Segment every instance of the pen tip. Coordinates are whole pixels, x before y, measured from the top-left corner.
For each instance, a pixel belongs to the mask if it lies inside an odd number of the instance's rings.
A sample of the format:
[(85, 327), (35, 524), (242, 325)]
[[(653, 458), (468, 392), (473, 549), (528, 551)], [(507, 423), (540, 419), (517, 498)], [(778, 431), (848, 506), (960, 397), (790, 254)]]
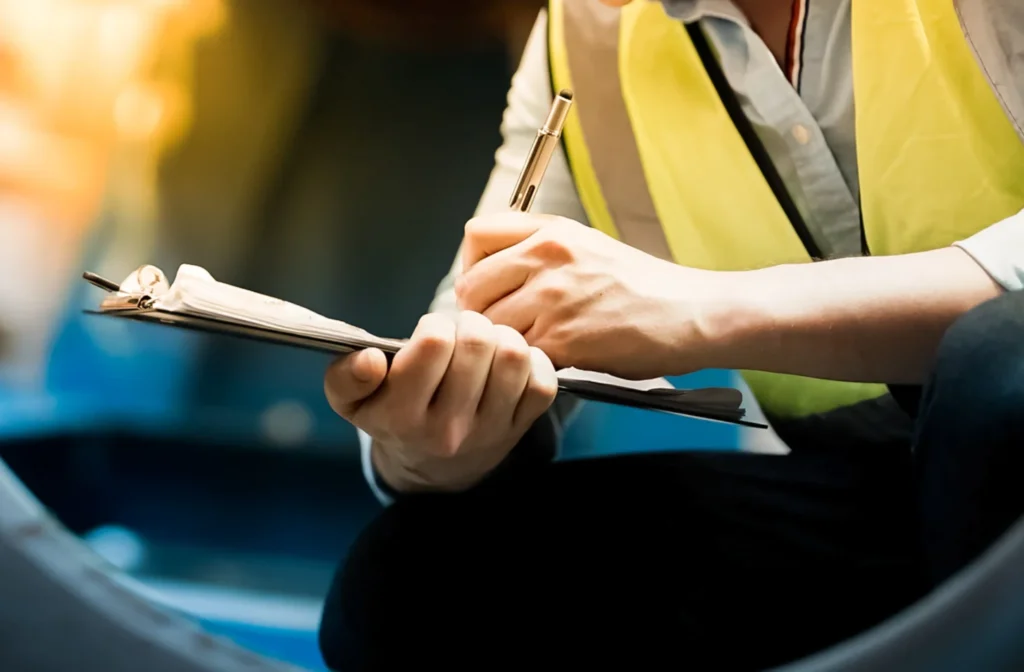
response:
[(567, 100), (570, 101), (573, 99), (573, 94), (571, 90), (566, 89), (562, 89), (558, 94), (558, 96)]

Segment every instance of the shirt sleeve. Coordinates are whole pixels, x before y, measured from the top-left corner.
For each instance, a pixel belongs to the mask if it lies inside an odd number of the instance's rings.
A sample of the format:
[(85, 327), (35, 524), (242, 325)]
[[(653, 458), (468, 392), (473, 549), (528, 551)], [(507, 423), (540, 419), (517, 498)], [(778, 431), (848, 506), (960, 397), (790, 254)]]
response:
[[(541, 10), (526, 45), (519, 67), (513, 77), (501, 125), (502, 143), (495, 155), (495, 164), (475, 213), (479, 215), (506, 210), (513, 189), (539, 129), (544, 124), (553, 99), (547, 51), (547, 13)], [(563, 216), (587, 224), (586, 215), (576, 191), (566, 157), (560, 146), (554, 153), (533, 205), (533, 211)], [(528, 443), (538, 451), (541, 459), (551, 459), (556, 456), (561, 441), (562, 429), (579, 407), (578, 402), (560, 396), (547, 415), (530, 430)], [(372, 439), (360, 429), (359, 436), (363, 473), (376, 497), (386, 506), (394, 501), (395, 495), (377, 475), (372, 464)], [(448, 273), (439, 284), (429, 311), (453, 314), (458, 311), (454, 291), (454, 280), (461, 263), (461, 253), (458, 252)]]
[(1024, 210), (993, 225), (962, 241), (955, 244), (968, 253), (988, 274), (1008, 291), (1018, 291), (1024, 288)]

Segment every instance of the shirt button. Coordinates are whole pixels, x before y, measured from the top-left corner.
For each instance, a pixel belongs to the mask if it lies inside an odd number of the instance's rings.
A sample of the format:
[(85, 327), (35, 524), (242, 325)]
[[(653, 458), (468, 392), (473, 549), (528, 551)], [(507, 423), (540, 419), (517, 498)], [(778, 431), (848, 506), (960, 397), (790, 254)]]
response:
[(810, 133), (806, 126), (797, 123), (791, 130), (792, 135), (797, 142), (801, 145), (807, 145), (810, 140)]

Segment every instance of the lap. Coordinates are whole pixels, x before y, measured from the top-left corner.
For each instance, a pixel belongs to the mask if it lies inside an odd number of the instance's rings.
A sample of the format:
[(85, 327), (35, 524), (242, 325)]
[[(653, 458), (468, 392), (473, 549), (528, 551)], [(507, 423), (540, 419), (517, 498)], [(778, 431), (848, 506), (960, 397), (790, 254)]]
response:
[(554, 464), (535, 473), (454, 496), (417, 497), (391, 506), (365, 531), (339, 575), (328, 599), (322, 630), (325, 653), (401, 656), (393, 642), (419, 640), (426, 648), (447, 636), (453, 644), (435, 661), (451, 665), (476, 651), (561, 654), (574, 661), (640, 656), (671, 663), (706, 660), (717, 668), (759, 668), (809, 653), (869, 626), (912, 600), (917, 595), (909, 460), (879, 453), (855, 455), (826, 451), (803, 451), (789, 456), (707, 453), (636, 455)]

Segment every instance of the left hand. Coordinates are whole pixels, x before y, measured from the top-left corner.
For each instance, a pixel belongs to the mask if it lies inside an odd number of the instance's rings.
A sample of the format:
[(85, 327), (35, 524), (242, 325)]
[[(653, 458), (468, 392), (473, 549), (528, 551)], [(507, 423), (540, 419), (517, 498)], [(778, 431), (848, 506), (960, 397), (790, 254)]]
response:
[(687, 288), (704, 286), (703, 271), (682, 267), (649, 255), (574, 221), (560, 217), (509, 212), (472, 219), (467, 225), (463, 246), (463, 271), (454, 284), (460, 308), (480, 312), (496, 324), (509, 325), (524, 335), (528, 343), (543, 350), (558, 367), (572, 367), (608, 373), (627, 379), (643, 379), (683, 373), (700, 367), (695, 356), (699, 340), (692, 305), (686, 298)]

